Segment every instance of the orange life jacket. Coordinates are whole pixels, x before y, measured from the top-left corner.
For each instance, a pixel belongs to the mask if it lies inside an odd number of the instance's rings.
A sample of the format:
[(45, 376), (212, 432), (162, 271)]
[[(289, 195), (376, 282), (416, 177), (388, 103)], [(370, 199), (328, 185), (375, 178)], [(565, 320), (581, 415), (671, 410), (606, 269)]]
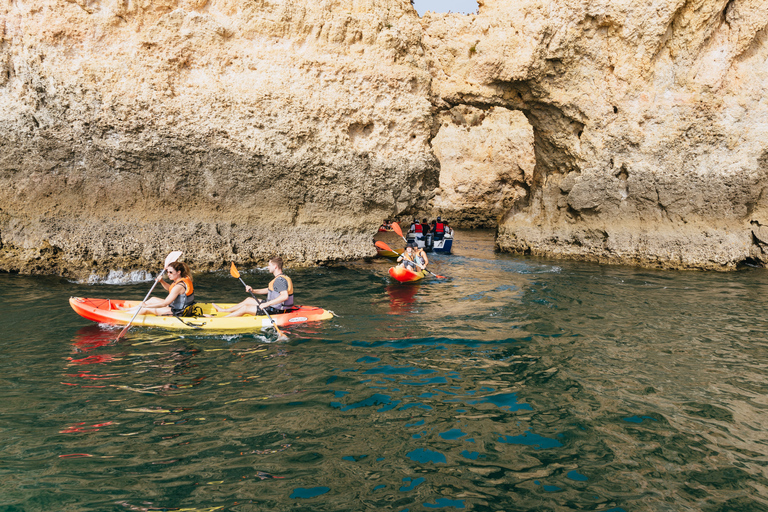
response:
[(178, 296), (174, 300), (169, 306), (174, 315), (179, 315), (189, 306), (195, 303), (193, 291), (194, 291), (192, 280), (190, 277), (180, 277), (175, 280), (171, 286), (172, 289), (177, 284), (182, 283), (185, 287), (185, 293)]
[(172, 287), (181, 282), (185, 285), (186, 290), (185, 295), (188, 296), (193, 294), (194, 290), (192, 279), (189, 277), (180, 277), (173, 282)]

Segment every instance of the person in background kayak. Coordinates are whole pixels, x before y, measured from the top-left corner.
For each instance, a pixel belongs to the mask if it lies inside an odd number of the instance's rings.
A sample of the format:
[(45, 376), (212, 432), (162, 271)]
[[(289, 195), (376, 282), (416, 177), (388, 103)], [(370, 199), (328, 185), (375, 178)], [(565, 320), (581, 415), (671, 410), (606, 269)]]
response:
[(404, 267), (415, 272), (424, 269), (429, 262), (426, 253), (412, 242), (407, 244), (405, 252), (396, 260)]
[(391, 224), (391, 221), (387, 219), (383, 220), (383, 224), (379, 227), (378, 231), (381, 232), (393, 231)]
[(283, 260), (279, 256), (270, 260), (268, 264), (268, 270), (275, 276), (266, 288), (256, 289), (246, 285), (246, 292), (256, 294), (267, 294), (266, 301), (258, 301), (252, 297), (247, 298), (238, 304), (229, 308), (222, 308), (212, 303), (214, 309), (219, 312), (228, 312), (228, 317), (236, 317), (246, 315), (263, 315), (264, 310), (270, 314), (279, 314), (292, 309), (294, 304), (294, 293), (292, 280), (282, 272)]
[[(193, 305), (195, 301), (194, 294), (194, 290), (190, 268), (186, 263), (176, 261), (168, 265), (165, 270), (172, 282), (170, 283), (164, 280), (161, 273), (156, 279), (169, 293), (165, 299), (161, 299), (156, 297), (152, 297), (145, 302), (144, 306), (138, 314), (151, 314), (159, 316), (165, 316), (170, 315), (183, 316), (185, 310)], [(118, 308), (127, 311), (135, 311), (136, 307), (130, 308)]]

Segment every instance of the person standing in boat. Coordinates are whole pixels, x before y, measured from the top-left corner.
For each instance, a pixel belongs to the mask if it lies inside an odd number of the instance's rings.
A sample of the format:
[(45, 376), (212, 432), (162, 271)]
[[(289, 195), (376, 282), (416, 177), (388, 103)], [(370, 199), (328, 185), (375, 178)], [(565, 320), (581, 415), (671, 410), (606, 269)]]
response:
[(422, 249), (417, 247), (413, 242), (409, 242), (404, 253), (397, 260), (401, 265), (410, 270), (417, 272), (420, 270), (424, 269), (429, 262), (426, 254)]
[(414, 219), (410, 227), (409, 232), (414, 233), (416, 237), (421, 237), (423, 232), (423, 229), (417, 218), (414, 218)]
[[(155, 280), (162, 285), (164, 289), (168, 291), (168, 296), (164, 299), (153, 297), (149, 298), (141, 309), (138, 314), (151, 314), (159, 316), (166, 316), (171, 315), (180, 316), (184, 316), (184, 312), (193, 305), (195, 301), (194, 294), (194, 289), (190, 270), (188, 264), (177, 261), (169, 264), (165, 270), (172, 282), (170, 283), (164, 280), (161, 273)], [(137, 307), (127, 308), (118, 308), (127, 311), (135, 311)]]
[(441, 217), (439, 215), (434, 225), (431, 230), (433, 234), (433, 240), (442, 240), (445, 234), (445, 225), (442, 221)]
[(291, 310), (294, 304), (294, 290), (291, 278), (283, 273), (283, 260), (279, 256), (270, 260), (268, 264), (268, 270), (275, 276), (266, 288), (256, 289), (246, 285), (246, 292), (256, 294), (267, 294), (266, 301), (258, 301), (252, 297), (247, 298), (238, 304), (229, 308), (222, 308), (213, 303), (214, 309), (218, 312), (228, 312), (228, 317), (236, 317), (246, 315), (260, 315), (265, 311), (271, 314), (279, 314)]
[(454, 229), (450, 228), (449, 223), (448, 221), (444, 221), (445, 231), (445, 236), (448, 237), (453, 238), (453, 230)]

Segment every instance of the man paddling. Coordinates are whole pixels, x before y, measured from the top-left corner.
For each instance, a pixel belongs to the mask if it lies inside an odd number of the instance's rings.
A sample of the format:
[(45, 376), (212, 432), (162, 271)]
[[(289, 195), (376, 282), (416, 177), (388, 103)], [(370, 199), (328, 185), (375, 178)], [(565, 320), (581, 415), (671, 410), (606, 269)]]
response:
[(247, 298), (238, 304), (229, 308), (221, 308), (215, 304), (211, 304), (217, 312), (228, 312), (228, 317), (236, 317), (246, 315), (260, 315), (265, 311), (270, 314), (280, 314), (292, 309), (294, 304), (294, 293), (292, 280), (282, 272), (283, 260), (279, 256), (270, 260), (268, 264), (268, 270), (275, 276), (266, 288), (256, 289), (246, 285), (246, 292), (254, 294), (267, 294), (266, 301), (258, 302), (252, 297)]
[(425, 268), (428, 263), (428, 259), (426, 253), (421, 249), (416, 246), (413, 242), (409, 242), (406, 246), (405, 252), (396, 260), (401, 263), (401, 265), (410, 270), (416, 271), (425, 269)]

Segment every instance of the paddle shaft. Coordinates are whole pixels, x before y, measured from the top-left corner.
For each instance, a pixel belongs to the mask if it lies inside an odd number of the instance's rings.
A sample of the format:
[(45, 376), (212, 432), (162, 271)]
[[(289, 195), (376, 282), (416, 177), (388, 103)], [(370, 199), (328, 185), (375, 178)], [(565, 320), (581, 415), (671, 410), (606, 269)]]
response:
[[(267, 316), (280, 337), (285, 336), (280, 330), (274, 320), (266, 310), (266, 309), (261, 308), (259, 301), (252, 292), (249, 292), (252, 297), (253, 297), (257, 304), (257, 309), (263, 311)], [(243, 278), (238, 277), (242, 284), (247, 288), (246, 283), (241, 279)]]
[[(129, 322), (120, 333), (114, 341), (119, 341), (129, 329), (139, 312), (142, 308), (147, 300), (154, 289), (158, 281), (156, 279), (152, 286), (139, 306), (133, 316)], [(161, 278), (165, 272), (164, 268), (160, 275)]]

